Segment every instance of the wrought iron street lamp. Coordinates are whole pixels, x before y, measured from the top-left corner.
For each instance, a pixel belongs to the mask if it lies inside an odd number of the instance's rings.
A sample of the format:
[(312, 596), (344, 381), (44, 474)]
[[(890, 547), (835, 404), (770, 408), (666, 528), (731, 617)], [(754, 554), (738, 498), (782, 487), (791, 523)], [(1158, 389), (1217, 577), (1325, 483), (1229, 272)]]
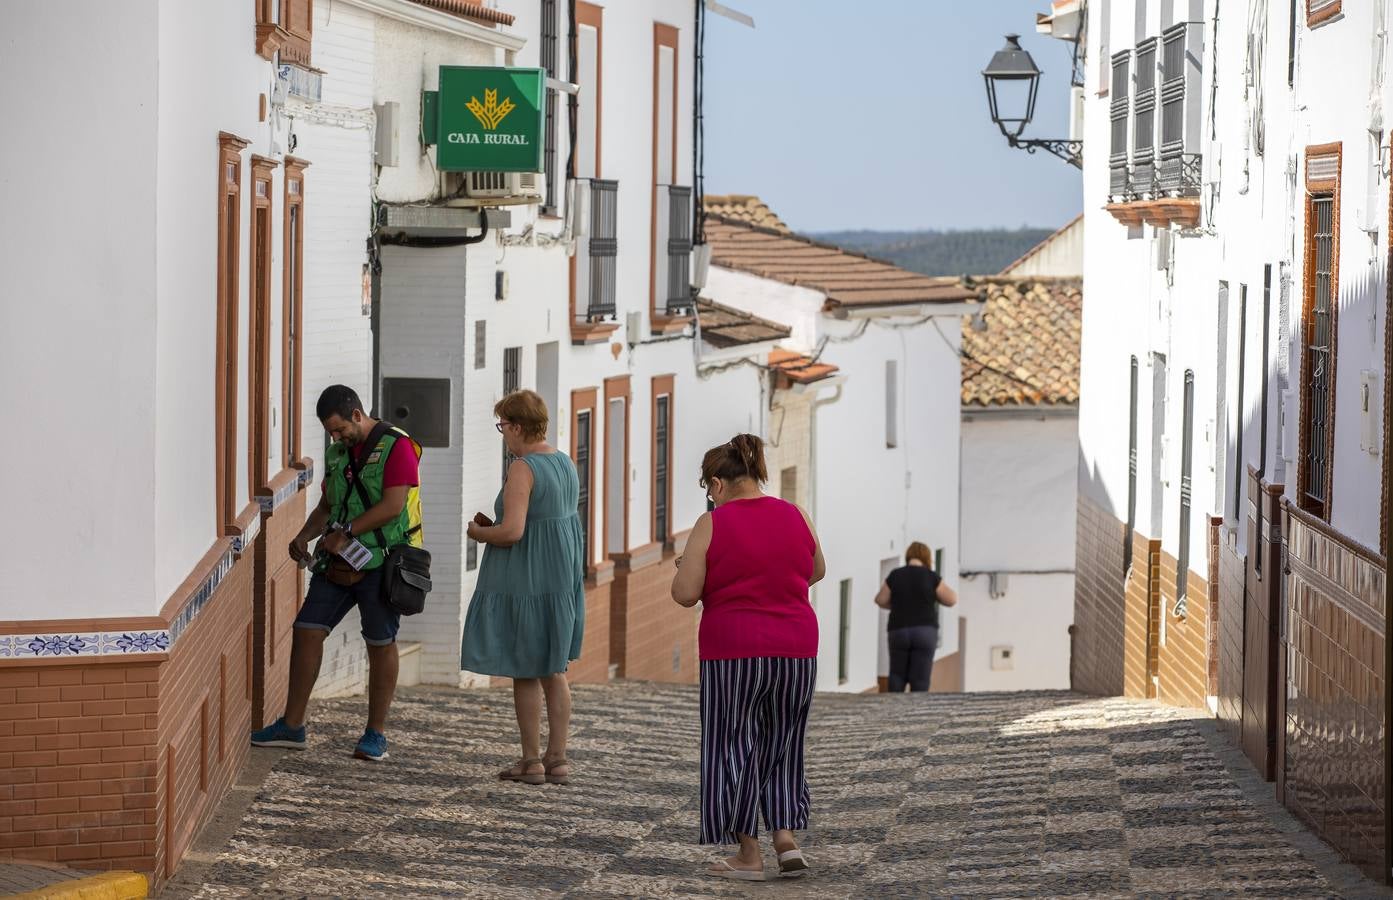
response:
[(1005, 47), (995, 53), (988, 66), (983, 72), (992, 121), (996, 123), (1011, 147), (1024, 148), (1031, 154), (1042, 148), (1078, 168), (1082, 168), (1082, 141), (1058, 139), (1024, 139), (1020, 136), (1033, 117), (1041, 72), (1028, 52), (1020, 46), (1018, 34), (1007, 34)]

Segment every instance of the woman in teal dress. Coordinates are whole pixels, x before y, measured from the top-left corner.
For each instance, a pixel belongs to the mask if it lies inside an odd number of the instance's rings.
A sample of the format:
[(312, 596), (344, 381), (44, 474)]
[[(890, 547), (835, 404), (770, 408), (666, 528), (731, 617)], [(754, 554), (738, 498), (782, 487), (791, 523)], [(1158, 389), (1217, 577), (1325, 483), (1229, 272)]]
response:
[[(579, 483), (573, 461), (546, 443), (548, 413), (544, 400), (533, 391), (513, 391), (495, 406), (498, 428), (514, 458), (495, 504), (493, 521), (480, 512), (468, 526), (468, 536), (486, 545), (474, 595), (468, 608), (462, 643), (461, 667), (472, 672), (513, 678), (514, 703), (522, 745), (522, 760), (498, 774), (501, 779), (532, 784), (567, 783), (571, 771), (566, 755), (571, 700), (565, 670), (580, 654), (584, 626), (583, 539), (578, 513)], [(549, 728), (545, 753), (541, 752), (541, 716), (544, 697)]]

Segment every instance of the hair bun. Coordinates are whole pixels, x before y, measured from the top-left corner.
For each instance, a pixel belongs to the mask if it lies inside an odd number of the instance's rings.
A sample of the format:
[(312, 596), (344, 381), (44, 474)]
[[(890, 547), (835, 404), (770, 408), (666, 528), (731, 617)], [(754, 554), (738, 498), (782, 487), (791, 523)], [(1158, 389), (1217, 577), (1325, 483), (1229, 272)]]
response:
[(746, 433), (735, 435), (731, 440), (730, 444), (737, 454), (746, 474), (761, 483), (767, 480), (763, 448), (763, 442), (758, 436)]

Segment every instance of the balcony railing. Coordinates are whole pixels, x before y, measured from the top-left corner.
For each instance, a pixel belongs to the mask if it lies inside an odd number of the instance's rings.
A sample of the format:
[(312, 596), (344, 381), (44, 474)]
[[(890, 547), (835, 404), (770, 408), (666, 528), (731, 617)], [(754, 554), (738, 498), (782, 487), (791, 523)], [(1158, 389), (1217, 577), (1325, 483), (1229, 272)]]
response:
[(612, 319), (616, 314), (617, 254), (617, 206), (618, 182), (611, 180), (589, 179), (589, 212), (587, 234), (581, 239), (576, 256), (576, 294), (575, 315), (578, 322), (597, 322)]
[(690, 262), (692, 247), (692, 188), (683, 186), (662, 185), (657, 188), (657, 227), (655, 261), (655, 307), (672, 316), (685, 316), (691, 314), (693, 304), (690, 271)]
[(1188, 154), (1175, 150), (1163, 151), (1158, 164), (1156, 182), (1156, 193), (1171, 197), (1198, 197), (1200, 193), (1202, 168), (1200, 154)]

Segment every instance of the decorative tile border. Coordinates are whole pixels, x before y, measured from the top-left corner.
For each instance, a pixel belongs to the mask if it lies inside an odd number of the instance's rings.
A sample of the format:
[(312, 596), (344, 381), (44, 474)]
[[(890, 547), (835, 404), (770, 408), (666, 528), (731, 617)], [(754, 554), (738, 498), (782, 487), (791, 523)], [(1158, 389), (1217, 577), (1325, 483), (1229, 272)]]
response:
[(77, 656), (103, 656), (167, 652), (173, 643), (170, 631), (162, 630), (140, 630), (142, 631), (11, 635), (0, 636), (0, 658), (21, 658), (26, 657), (43, 658)]
[(306, 468), (300, 471), (298, 479), (298, 483), (302, 486), (307, 486), (313, 483), (315, 470), (313, 460), (305, 459)]
[(232, 549), (233, 553), (240, 556), (250, 548), (261, 529), (261, 516), (255, 516), (250, 521), (245, 532), (239, 535), (232, 535)]
[(281, 503), (285, 503), (299, 493), (299, 489), (315, 481), (315, 464), (309, 462), (309, 467), (298, 472), (293, 481), (287, 482), (273, 495), (257, 495), (256, 500), (262, 508), (262, 514), (270, 515), (279, 508)]
[[(211, 600), (217, 589), (230, 572), (237, 558), (250, 548), (261, 529), (260, 516), (252, 519), (245, 533), (231, 537), (231, 547), (181, 606), (178, 615), (169, 623), (169, 628), (129, 631), (0, 635), (0, 659), (112, 656), (126, 654), (167, 653)], [(269, 501), (273, 509), (295, 494), (303, 486), (313, 482), (314, 469), (312, 463), (275, 496), (259, 498), (264, 512)]]
[(231, 571), (237, 552), (235, 548), (224, 554), (217, 564), (181, 607), (179, 612), (169, 624), (169, 647), (173, 645), (201, 611), (212, 598), (217, 588)]

